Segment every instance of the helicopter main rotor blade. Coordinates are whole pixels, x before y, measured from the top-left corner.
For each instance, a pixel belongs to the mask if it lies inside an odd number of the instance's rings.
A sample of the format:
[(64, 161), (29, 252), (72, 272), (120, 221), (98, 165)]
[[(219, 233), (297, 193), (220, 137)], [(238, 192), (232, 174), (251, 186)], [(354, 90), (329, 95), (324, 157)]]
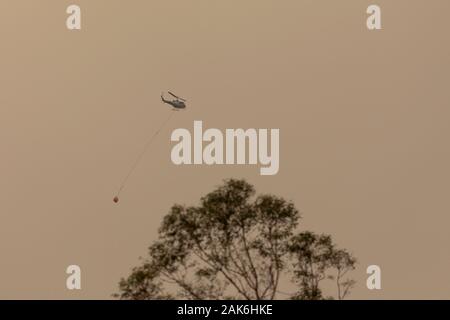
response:
[(183, 101), (187, 101), (187, 100), (180, 97), (176, 95), (169, 91), (168, 92), (169, 94), (178, 99)]
[(173, 92), (168, 91), (169, 94), (176, 98), (180, 98), (179, 97), (172, 93)]

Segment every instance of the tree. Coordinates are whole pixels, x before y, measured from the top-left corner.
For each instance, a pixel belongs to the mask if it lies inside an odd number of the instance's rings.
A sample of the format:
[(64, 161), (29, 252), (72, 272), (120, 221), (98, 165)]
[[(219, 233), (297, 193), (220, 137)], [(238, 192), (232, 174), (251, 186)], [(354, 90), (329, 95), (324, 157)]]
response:
[[(324, 299), (333, 297), (326, 297), (321, 286), (324, 280), (331, 280), (335, 282), (337, 290), (335, 298), (342, 299), (349, 293), (355, 281), (344, 277), (355, 268), (356, 261), (351, 254), (335, 247), (329, 235), (318, 235), (311, 232), (296, 232), (300, 215), (293, 203), (272, 195), (255, 195), (254, 187), (243, 180), (226, 180), (224, 184), (202, 198), (199, 206), (188, 206), (174, 205), (165, 217), (159, 230), (159, 239), (149, 247), (149, 257), (139, 266), (134, 268), (128, 278), (120, 280), (118, 297), (122, 299), (270, 299), (282, 298), (299, 299)], [(290, 294), (280, 291), (280, 282), (290, 282), (295, 284), (296, 291)]]

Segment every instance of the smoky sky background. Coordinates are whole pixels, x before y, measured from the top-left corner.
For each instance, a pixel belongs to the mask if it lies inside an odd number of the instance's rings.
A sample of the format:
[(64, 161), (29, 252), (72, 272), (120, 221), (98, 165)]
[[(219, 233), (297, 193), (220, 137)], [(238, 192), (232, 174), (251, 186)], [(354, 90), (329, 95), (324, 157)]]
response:
[[(350, 298), (369, 299), (450, 298), (449, 208), (449, 100), (450, 53), (448, 16), (450, 2), (446, 0), (347, 1), (301, 0), (194, 0), (88, 1), (17, 0), (0, 2), (0, 147), (0, 298), (108, 299), (117, 289), (117, 283), (147, 252), (162, 219), (173, 203), (192, 205), (226, 178), (246, 178), (259, 192), (272, 193), (293, 201), (303, 214), (301, 228), (331, 234), (339, 246), (349, 249), (360, 261), (354, 276), (358, 283)], [(170, 133), (176, 128), (192, 128), (193, 120), (202, 120), (205, 128), (280, 128), (280, 172), (274, 176), (259, 176), (259, 166), (174, 166), (170, 159)], [(111, 202), (118, 186), (147, 139), (166, 118), (171, 111), (158, 100), (162, 90), (171, 90), (189, 100), (188, 110), (177, 114), (154, 142), (123, 191), (119, 205)], [(82, 266), (82, 291), (67, 291), (65, 268), (72, 263)], [(374, 2), (382, 7), (382, 31), (370, 32), (366, 27), (366, 8)], [(72, 3), (82, 6), (82, 31), (66, 30), (66, 7)], [(365, 268), (372, 263), (382, 267), (382, 291), (367, 290)]]

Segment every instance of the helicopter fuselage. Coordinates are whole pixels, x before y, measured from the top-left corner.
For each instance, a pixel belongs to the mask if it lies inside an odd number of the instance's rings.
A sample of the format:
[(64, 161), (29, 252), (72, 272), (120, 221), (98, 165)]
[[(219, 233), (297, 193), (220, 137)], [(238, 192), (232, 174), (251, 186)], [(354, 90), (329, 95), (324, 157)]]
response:
[(186, 106), (184, 102), (183, 101), (179, 101), (175, 100), (176, 101), (170, 101), (169, 104), (175, 108), (179, 109), (183, 109), (187, 107)]
[(186, 108), (186, 104), (183, 101), (179, 100), (167, 100), (162, 97), (162, 101), (167, 104), (171, 105), (173, 108), (178, 109), (184, 109)]

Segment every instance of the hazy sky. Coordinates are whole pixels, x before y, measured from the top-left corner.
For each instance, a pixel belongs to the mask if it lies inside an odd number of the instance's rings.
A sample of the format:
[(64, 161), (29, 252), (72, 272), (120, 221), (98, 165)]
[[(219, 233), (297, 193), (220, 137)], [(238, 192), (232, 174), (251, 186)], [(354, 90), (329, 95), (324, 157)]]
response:
[[(120, 277), (126, 276), (156, 237), (158, 226), (172, 204), (196, 204), (200, 197), (228, 178), (246, 178), (260, 192), (269, 192), (292, 200), (303, 214), (302, 228), (331, 234), (339, 245), (350, 250), (360, 261), (354, 275), (358, 283), (350, 298), (450, 298), (449, 208), (450, 154), (449, 143), (450, 55), (448, 15), (450, 4), (449, 0), (376, 0), (382, 9), (383, 30), (372, 32), (366, 29), (366, 7), (374, 1), (274, 0), (178, 0), (86, 1), (17, 0), (0, 2), (1, 57), (0, 62), (0, 175), (0, 298), (109, 298), (116, 290)], [(205, 128), (280, 128), (280, 172), (274, 176), (260, 176), (258, 166), (174, 166), (170, 159), (170, 133), (176, 128), (192, 128), (193, 120), (202, 120)], [(188, 111), (177, 113), (155, 141), (130, 179), (117, 206), (111, 201), (121, 181), (145, 142), (171, 111), (158, 100), (161, 91), (170, 89), (189, 99)], [(65, 25), (67, 5), (75, 3), (82, 7), (82, 31), (68, 31)], [(65, 268), (72, 263), (82, 266), (82, 291), (67, 291)], [(367, 265), (378, 264), (382, 270), (382, 290), (376, 292), (365, 289)]]

